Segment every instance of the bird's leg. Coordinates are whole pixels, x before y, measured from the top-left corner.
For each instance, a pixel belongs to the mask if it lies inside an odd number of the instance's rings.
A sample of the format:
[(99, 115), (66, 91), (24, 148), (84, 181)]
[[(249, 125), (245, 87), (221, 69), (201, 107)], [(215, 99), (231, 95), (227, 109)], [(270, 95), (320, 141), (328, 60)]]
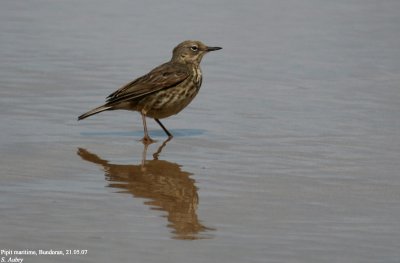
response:
[(173, 136), (165, 127), (160, 121), (160, 120), (155, 118), (154, 120), (158, 123), (167, 135), (168, 135), (169, 139), (172, 139)]
[(148, 133), (146, 121), (146, 116), (144, 112), (141, 112), (142, 118), (144, 129), (144, 136), (142, 140), (143, 143), (146, 144), (150, 144), (154, 142), (154, 140), (150, 138), (149, 134)]

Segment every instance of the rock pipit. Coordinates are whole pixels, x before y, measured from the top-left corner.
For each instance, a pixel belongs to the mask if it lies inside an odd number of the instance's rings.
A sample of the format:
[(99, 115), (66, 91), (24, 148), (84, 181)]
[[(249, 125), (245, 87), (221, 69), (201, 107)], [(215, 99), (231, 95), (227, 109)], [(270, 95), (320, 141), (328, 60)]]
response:
[(127, 84), (108, 96), (105, 104), (79, 116), (77, 120), (81, 120), (90, 116), (104, 111), (113, 110), (128, 110), (140, 112), (143, 120), (144, 132), (143, 143), (149, 143), (153, 142), (148, 133), (146, 122), (146, 117), (151, 117), (156, 121), (171, 139), (172, 135), (159, 120), (178, 113), (186, 107), (193, 99), (197, 94), (201, 86), (202, 80), (202, 73), (200, 67), (200, 63), (204, 55), (209, 52), (221, 49), (221, 47), (209, 47), (198, 41), (187, 40), (181, 43), (173, 49), (173, 55), (170, 61), (155, 68), (147, 74)]

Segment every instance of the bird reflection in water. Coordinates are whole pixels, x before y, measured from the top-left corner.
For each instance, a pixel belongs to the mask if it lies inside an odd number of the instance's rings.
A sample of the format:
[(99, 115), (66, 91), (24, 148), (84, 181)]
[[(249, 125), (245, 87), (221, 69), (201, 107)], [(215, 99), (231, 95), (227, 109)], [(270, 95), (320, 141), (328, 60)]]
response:
[(144, 145), (142, 164), (135, 165), (113, 164), (82, 148), (78, 148), (78, 154), (82, 159), (102, 166), (106, 179), (109, 183), (109, 187), (121, 189), (120, 193), (128, 193), (136, 197), (150, 199), (144, 203), (153, 209), (167, 212), (168, 226), (173, 229), (174, 239), (202, 239), (212, 237), (202, 232), (215, 229), (206, 227), (199, 222), (196, 212), (198, 203), (197, 187), (195, 185), (195, 180), (190, 177), (190, 173), (181, 170), (181, 165), (163, 160), (158, 160), (158, 156), (168, 141), (167, 139), (159, 148), (157, 152), (153, 154), (153, 160), (145, 160), (148, 145)]

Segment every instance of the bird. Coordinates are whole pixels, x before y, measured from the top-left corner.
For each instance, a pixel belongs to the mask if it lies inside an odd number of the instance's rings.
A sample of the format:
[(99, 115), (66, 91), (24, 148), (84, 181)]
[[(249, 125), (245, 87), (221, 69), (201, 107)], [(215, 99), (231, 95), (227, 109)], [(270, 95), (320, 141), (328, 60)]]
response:
[(171, 60), (155, 68), (148, 73), (128, 83), (109, 95), (106, 99), (105, 104), (95, 108), (79, 116), (78, 121), (101, 112), (115, 110), (125, 110), (136, 111), (141, 113), (144, 131), (143, 143), (151, 143), (155, 141), (149, 136), (146, 121), (146, 117), (153, 118), (165, 132), (170, 140), (173, 136), (159, 120), (179, 113), (191, 102), (198, 93), (202, 83), (202, 72), (199, 64), (206, 53), (222, 49), (221, 47), (211, 47), (204, 44), (200, 41), (192, 40), (186, 40), (176, 46), (173, 50)]

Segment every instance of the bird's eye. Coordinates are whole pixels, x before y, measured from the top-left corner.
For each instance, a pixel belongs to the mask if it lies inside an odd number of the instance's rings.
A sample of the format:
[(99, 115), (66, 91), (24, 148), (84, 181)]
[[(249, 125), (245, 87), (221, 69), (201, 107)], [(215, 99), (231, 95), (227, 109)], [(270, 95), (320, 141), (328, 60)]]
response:
[(191, 47), (191, 50), (194, 51), (198, 51), (198, 47), (194, 45), (194, 46)]

